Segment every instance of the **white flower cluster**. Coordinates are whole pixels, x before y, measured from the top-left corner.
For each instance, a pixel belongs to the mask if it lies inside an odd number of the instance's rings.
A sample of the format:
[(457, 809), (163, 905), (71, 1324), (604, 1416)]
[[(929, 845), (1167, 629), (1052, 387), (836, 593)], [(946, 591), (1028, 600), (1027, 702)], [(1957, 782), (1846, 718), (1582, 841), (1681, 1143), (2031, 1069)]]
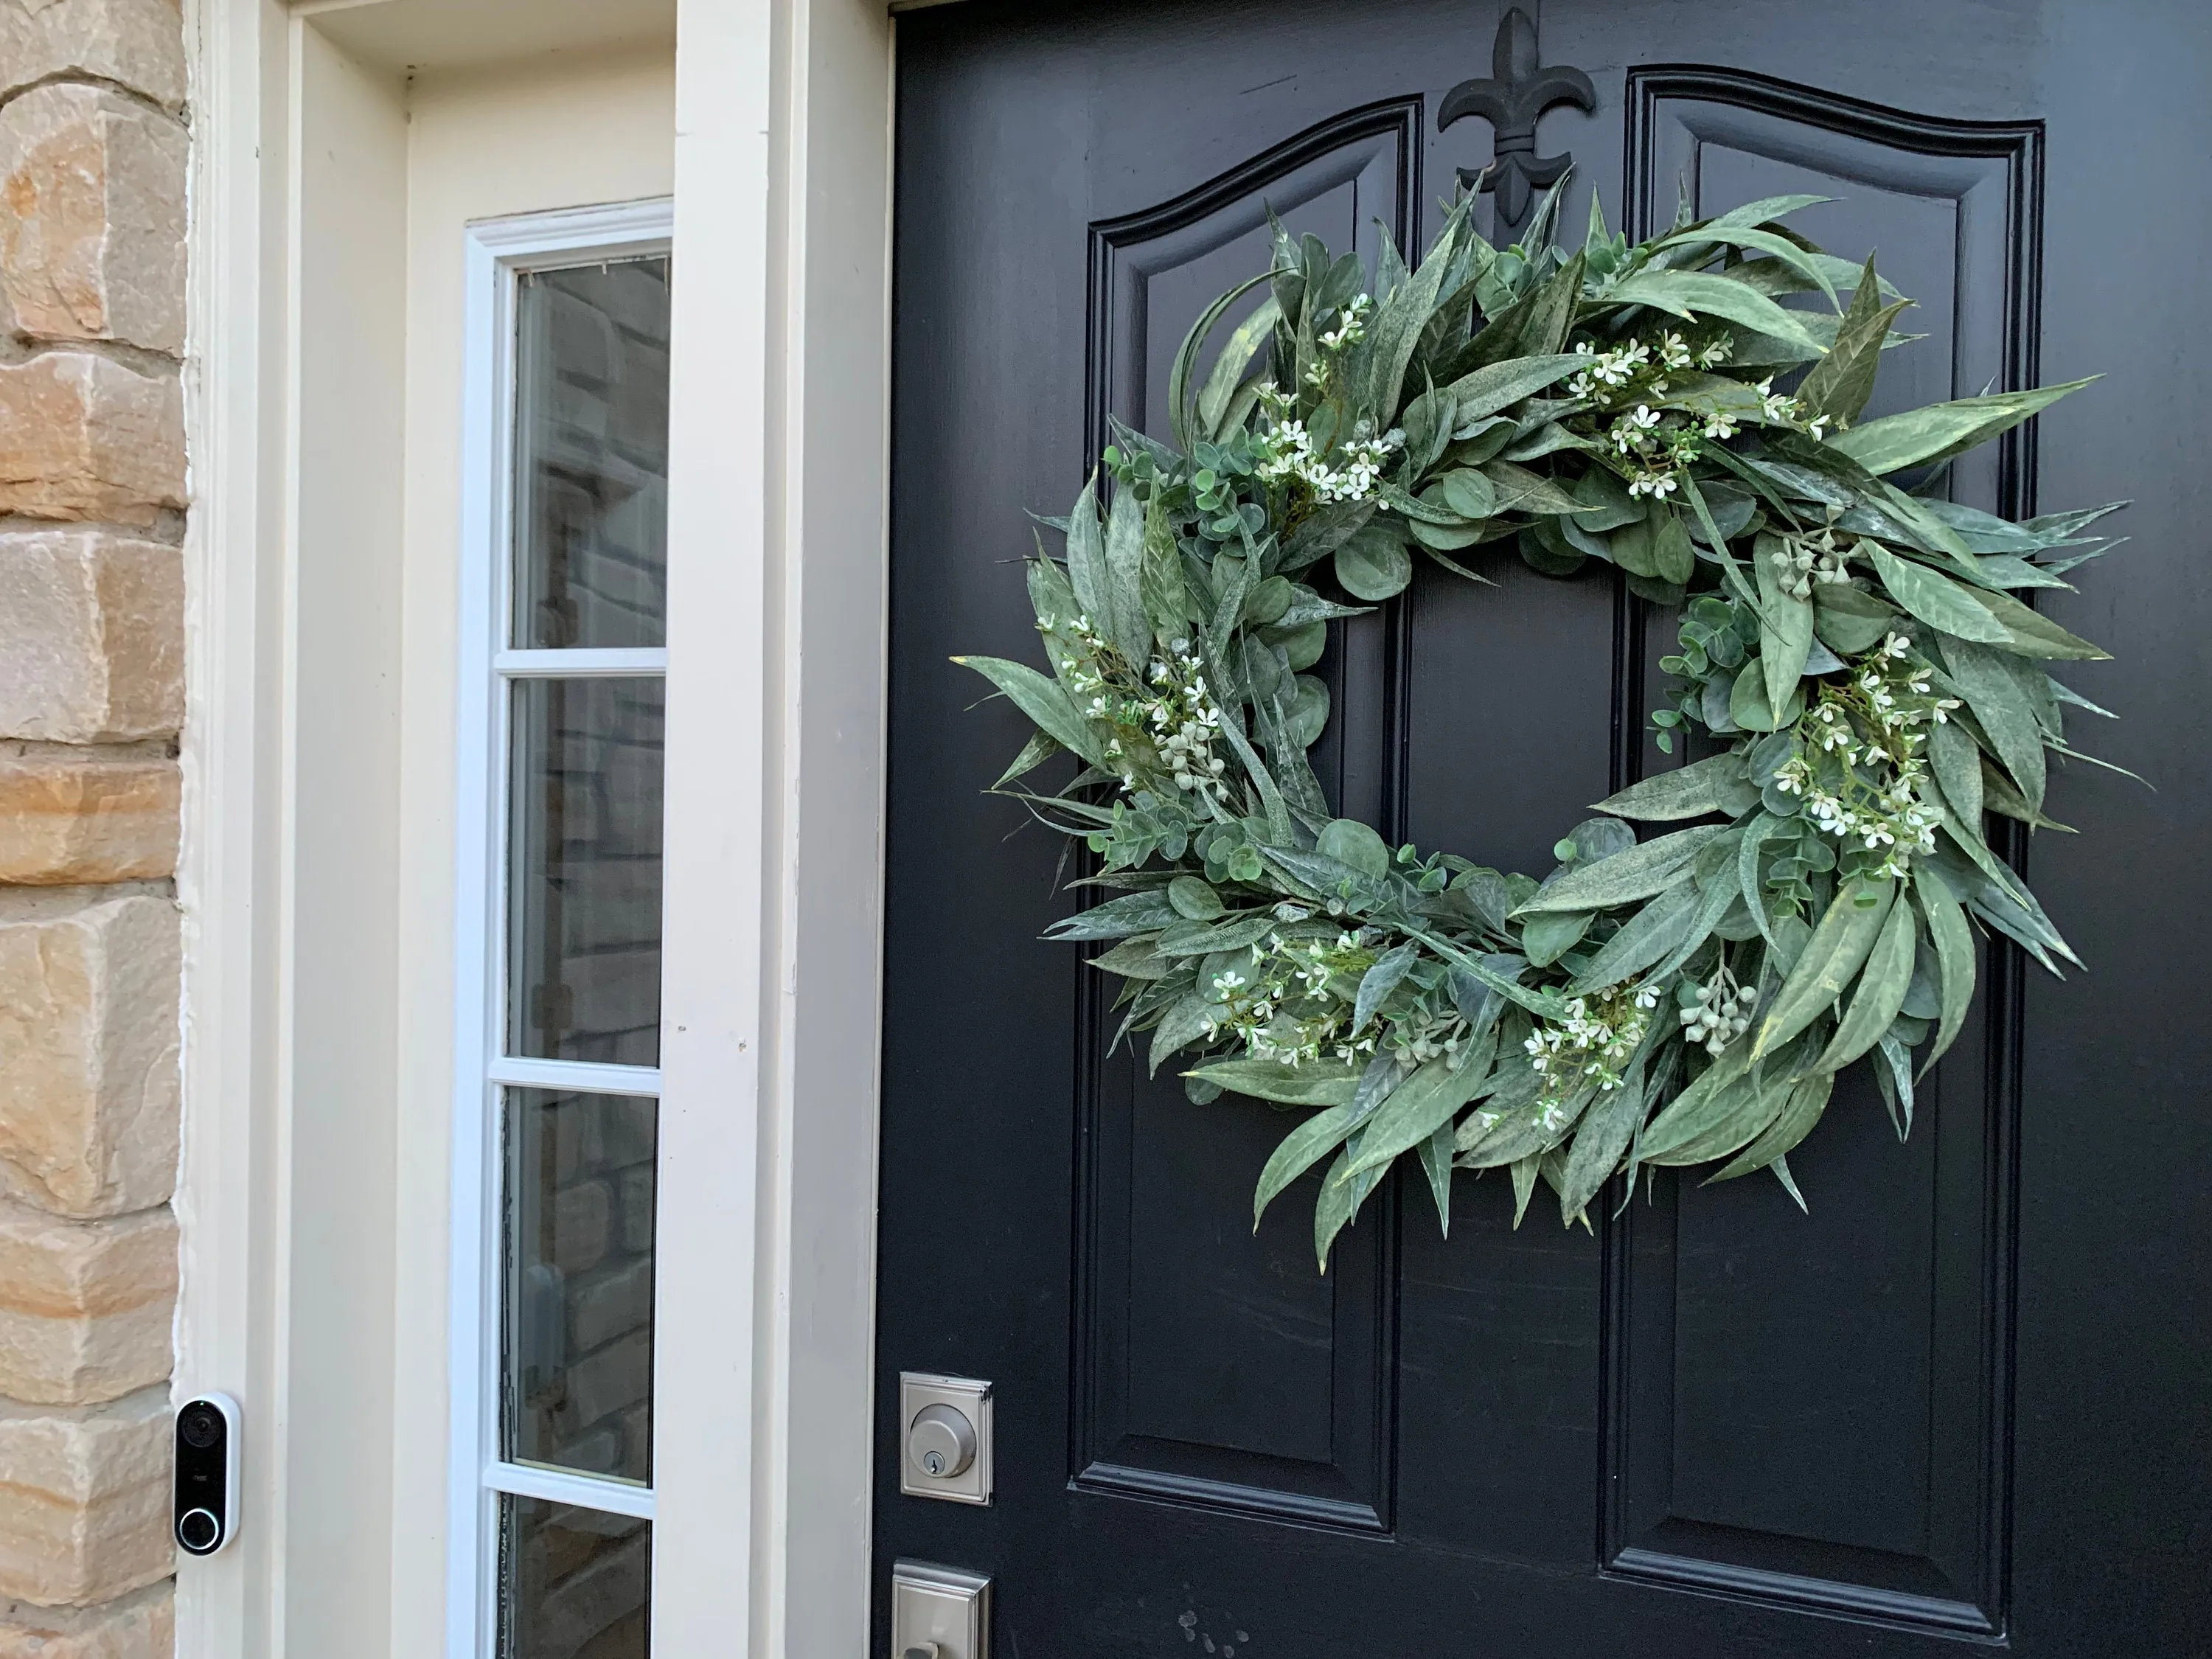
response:
[(1371, 296), (1363, 292), (1354, 296), (1340, 312), (1338, 327), (1319, 336), (1317, 343), (1324, 350), (1334, 355), (1364, 339), (1364, 319), (1371, 304)]
[(1709, 1055), (1717, 1058), (1731, 1042), (1745, 1034), (1749, 1029), (1749, 1017), (1758, 1000), (1755, 988), (1737, 984), (1724, 962), (1709, 981), (1695, 988), (1695, 1003), (1679, 1011), (1686, 1041), (1704, 1046)]
[(1545, 1085), (1539, 1097), (1542, 1125), (1547, 1130), (1559, 1127), (1568, 1099), (1593, 1082), (1601, 1092), (1618, 1089), (1623, 1081), (1622, 1070), (1643, 1040), (1660, 994), (1656, 985), (1620, 986), (1567, 1000), (1565, 1021), (1540, 1023), (1523, 1045), (1534, 1069), (1545, 1074)]
[(1039, 617), (1038, 630), (1060, 641), (1066, 653), (1062, 672), (1084, 716), (1116, 729), (1105, 745), (1106, 757), (1128, 793), (1170, 781), (1176, 789), (1227, 805), (1226, 762), (1213, 748), (1224, 719), (1206, 683), (1201, 662), (1185, 640), (1172, 641), (1169, 655), (1153, 657), (1140, 682), (1116, 647), (1099, 636), (1087, 614), (1068, 619)]
[(1340, 465), (1332, 466), (1327, 457), (1316, 453), (1313, 439), (1300, 419), (1279, 417), (1270, 431), (1255, 441), (1259, 456), (1258, 476), (1271, 482), (1296, 478), (1307, 483), (1317, 502), (1346, 502), (1364, 500), (1375, 492), (1390, 453), (1402, 444), (1404, 435), (1395, 429), (1378, 437), (1362, 432), (1342, 447)]
[(1784, 546), (1769, 555), (1782, 589), (1799, 599), (1809, 599), (1814, 584), (1838, 584), (1849, 582), (1848, 550), (1838, 545), (1832, 525), (1815, 532), (1785, 535)]
[(1206, 795), (1225, 805), (1229, 799), (1225, 760), (1213, 750), (1222, 723), (1221, 711), (1210, 695), (1200, 659), (1189, 653), (1187, 640), (1171, 641), (1171, 657), (1155, 657), (1147, 677), (1155, 691), (1146, 710), (1146, 722), (1164, 769), (1178, 790)]
[(1589, 340), (1577, 343), (1575, 354), (1590, 360), (1590, 367), (1578, 373), (1568, 384), (1572, 396), (1603, 407), (1612, 406), (1639, 380), (1644, 383), (1635, 390), (1656, 396), (1668, 391), (1667, 374), (1692, 368), (1709, 369), (1726, 360), (1731, 343), (1723, 335), (1694, 353), (1678, 332), (1666, 331), (1655, 349), (1632, 337), (1619, 346), (1601, 351)]
[[(1286, 940), (1279, 933), (1249, 950), (1248, 972), (1230, 969), (1214, 975), (1206, 988), (1218, 1007), (1207, 1012), (1205, 1028), (1211, 1037), (1228, 1032), (1243, 1042), (1251, 1057), (1296, 1066), (1319, 1060), (1325, 1049), (1343, 1061), (1374, 1050), (1376, 1035), (1371, 1031), (1355, 1044), (1346, 1035), (1352, 1002), (1329, 992), (1330, 981), (1340, 973), (1355, 981), (1373, 963), (1376, 953), (1348, 931), (1332, 943), (1318, 939)], [(1287, 920), (1304, 920), (1304, 909), (1296, 907), (1297, 915)]]
[(1848, 681), (1822, 683), (1815, 701), (1794, 728), (1804, 749), (1776, 772), (1776, 788), (1802, 799), (1807, 811), (1821, 831), (1868, 852), (1886, 852), (1875, 873), (1894, 877), (1905, 874), (1911, 854), (1932, 853), (1942, 814), (1923, 793), (1928, 779), (1925, 727), (1946, 722), (1959, 700), (1934, 696), (1929, 666), (1913, 657), (1909, 640), (1893, 632), (1880, 647), (1859, 660)]
[(1825, 414), (1814, 417), (1808, 422), (1803, 421), (1802, 408), (1795, 397), (1773, 392), (1771, 375), (1758, 383), (1754, 389), (1760, 398), (1762, 418), (1769, 424), (1792, 426), (1804, 431), (1817, 441), (1822, 437), (1827, 426), (1833, 423), (1833, 417)]

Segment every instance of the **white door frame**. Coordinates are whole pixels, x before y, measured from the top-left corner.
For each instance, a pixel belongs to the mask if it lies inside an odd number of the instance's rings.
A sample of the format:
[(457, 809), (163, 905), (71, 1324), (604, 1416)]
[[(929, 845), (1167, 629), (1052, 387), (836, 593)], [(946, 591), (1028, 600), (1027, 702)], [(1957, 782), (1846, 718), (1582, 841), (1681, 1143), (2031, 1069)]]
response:
[[(654, 1640), (662, 1655), (860, 1656), (867, 1636), (884, 771), (892, 27), (880, 0), (679, 0), (676, 240), (677, 289), (672, 434), (665, 1053), (661, 1136)], [(392, 1513), (346, 1535), (348, 1493), (295, 1486), (348, 1431), (293, 1395), (288, 1310), (316, 1289), (293, 1209), (300, 1012), (289, 994), (314, 810), (300, 781), (301, 640), (296, 630), (298, 440), (318, 384), (302, 378), (299, 245), (300, 111), (289, 106), (295, 27), (283, 0), (187, 0), (193, 73), (192, 341), (187, 373), (194, 500), (187, 545), (190, 701), (185, 738), (186, 1140), (178, 1205), (185, 1225), (178, 1386), (230, 1388), (246, 1405), (248, 1466), (238, 1544), (179, 1577), (179, 1659), (276, 1659), (305, 1601), (326, 1593), (284, 1543), (331, 1521), (357, 1581), (396, 1600), (426, 1589), (395, 1578), (393, 1534), (438, 1526), (438, 1517)], [(368, 1471), (398, 1454), (371, 1441), (355, 1457)], [(401, 1369), (424, 1362), (387, 1344), (372, 1359)]]

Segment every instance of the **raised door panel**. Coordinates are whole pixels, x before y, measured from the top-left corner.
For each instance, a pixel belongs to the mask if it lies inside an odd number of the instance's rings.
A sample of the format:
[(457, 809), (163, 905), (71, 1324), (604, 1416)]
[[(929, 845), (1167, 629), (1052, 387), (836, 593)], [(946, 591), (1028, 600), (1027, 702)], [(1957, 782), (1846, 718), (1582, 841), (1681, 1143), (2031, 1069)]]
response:
[[(1989, 1634), (2003, 1627), (2014, 1097), (2018, 967), (2006, 951), (1985, 963), (1984, 994), (1951, 1056), (1919, 1087), (1913, 1133), (1902, 1143), (1865, 1067), (1846, 1075), (1817, 1132), (1790, 1159), (1809, 1214), (1764, 1178), (1712, 1188), (1662, 1174), (1613, 1223), (1604, 1559), (1613, 1572), (1938, 1629)], [(1666, 222), (1682, 189), (1700, 216), (1760, 197), (1799, 192), (1841, 198), (1801, 216), (1807, 234), (1854, 259), (1874, 249), (1881, 269), (1920, 302), (1900, 326), (1927, 336), (1887, 359), (1868, 414), (2033, 381), (2039, 129), (1934, 120), (1730, 70), (1664, 66), (1629, 74), (1631, 234)], [(2017, 514), (2024, 470), (2015, 445), (1954, 470), (1950, 492), (1972, 505)], [(1666, 618), (1637, 632), (1656, 651)]]
[[(1387, 1529), (1394, 1446), (1395, 1195), (1385, 1194), (1345, 1243), (1326, 1278), (1316, 1275), (1309, 1223), (1317, 1173), (1284, 1194), (1255, 1231), (1249, 1226), (1251, 1179), (1291, 1120), (1240, 1101), (1194, 1109), (1171, 1066), (1149, 1076), (1145, 1041), (1113, 1046), (1119, 1019), (1096, 975), (1084, 987), (1078, 1283), (1073, 1314), (1075, 1480), (1079, 1488), (1364, 1530)], [(1374, 257), (1381, 227), (1407, 240), (1419, 192), (1422, 102), (1406, 98), (1353, 110), (1287, 139), (1176, 198), (1091, 228), (1092, 430), (1105, 442), (1109, 414), (1144, 431), (1166, 432), (1169, 367), (1188, 328), (1215, 296), (1267, 266), (1271, 209), (1289, 230)], [(1385, 781), (1367, 757), (1389, 747), (1382, 729), (1396, 717), (1385, 685), (1390, 618), (1373, 617), (1340, 629), (1321, 665), (1341, 718), (1316, 769), (1333, 798), (1366, 817), (1382, 809)], [(1261, 301), (1257, 289), (1222, 321), (1225, 331)], [(1346, 720), (1376, 736), (1346, 744)]]

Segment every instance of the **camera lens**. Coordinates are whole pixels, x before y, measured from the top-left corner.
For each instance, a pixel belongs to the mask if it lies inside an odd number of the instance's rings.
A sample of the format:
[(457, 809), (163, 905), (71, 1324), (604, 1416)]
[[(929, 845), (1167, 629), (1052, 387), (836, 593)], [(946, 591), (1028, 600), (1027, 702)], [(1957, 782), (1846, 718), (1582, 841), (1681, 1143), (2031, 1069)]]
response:
[(220, 1413), (213, 1407), (204, 1404), (196, 1404), (186, 1408), (180, 1417), (179, 1429), (182, 1437), (187, 1445), (196, 1449), (204, 1449), (216, 1444), (222, 1437), (223, 1425)]
[(179, 1540), (188, 1551), (204, 1551), (210, 1548), (217, 1542), (220, 1534), (219, 1522), (211, 1512), (204, 1509), (195, 1509), (187, 1512), (178, 1522), (177, 1534)]

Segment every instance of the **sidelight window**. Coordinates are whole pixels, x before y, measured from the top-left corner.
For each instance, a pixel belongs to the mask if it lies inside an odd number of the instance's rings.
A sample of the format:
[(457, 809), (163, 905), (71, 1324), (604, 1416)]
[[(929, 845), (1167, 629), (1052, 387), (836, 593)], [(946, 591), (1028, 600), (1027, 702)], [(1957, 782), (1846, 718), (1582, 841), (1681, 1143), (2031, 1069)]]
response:
[(646, 1659), (649, 1646), (653, 1458), (652, 1410), (660, 1000), (662, 794), (670, 264), (665, 203), (498, 221), (471, 229), (464, 553), (462, 846), (458, 996), (453, 1534), (448, 1659)]

